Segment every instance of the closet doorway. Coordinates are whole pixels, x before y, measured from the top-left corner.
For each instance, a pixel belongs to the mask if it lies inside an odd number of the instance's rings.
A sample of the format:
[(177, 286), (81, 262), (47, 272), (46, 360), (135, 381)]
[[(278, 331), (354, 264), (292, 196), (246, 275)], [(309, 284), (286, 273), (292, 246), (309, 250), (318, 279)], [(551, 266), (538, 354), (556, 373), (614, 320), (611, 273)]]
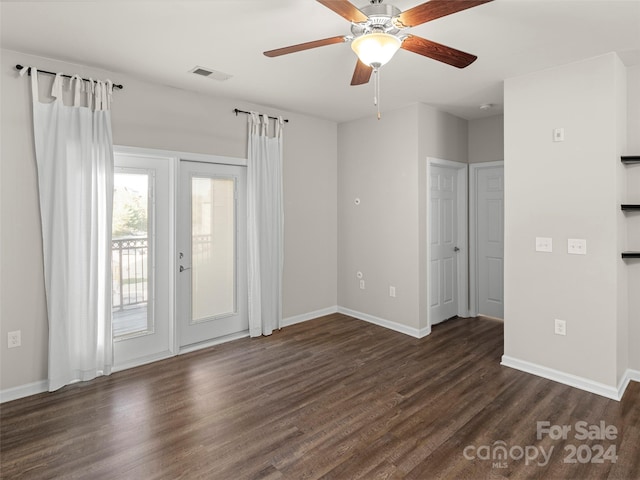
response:
[(456, 316), (466, 316), (468, 312), (468, 269), (467, 232), (467, 164), (434, 158), (427, 158), (427, 240), (428, 322), (431, 326)]
[(470, 258), (470, 311), (472, 316), (483, 315), (503, 319), (504, 313), (504, 163), (501, 161), (475, 164), (470, 165), (470, 237), (471, 241)]

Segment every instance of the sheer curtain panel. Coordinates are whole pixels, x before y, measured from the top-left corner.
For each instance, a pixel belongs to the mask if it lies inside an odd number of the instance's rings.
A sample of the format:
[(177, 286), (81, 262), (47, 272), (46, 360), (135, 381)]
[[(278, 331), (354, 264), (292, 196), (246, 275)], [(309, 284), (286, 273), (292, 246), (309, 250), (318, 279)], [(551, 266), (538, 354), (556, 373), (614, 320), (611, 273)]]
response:
[(249, 116), (247, 179), (247, 216), (248, 224), (247, 233), (248, 255), (248, 311), (250, 336), (270, 335), (274, 329), (280, 328), (282, 312), (283, 230), (284, 224), (282, 175), (283, 153), (282, 154), (284, 120), (280, 117), (276, 120), (274, 136), (269, 137), (269, 118), (265, 115), (259, 115), (252, 112)]
[[(109, 108), (112, 90), (112, 82), (84, 82), (77, 76), (66, 82), (60, 73), (54, 79), (51, 94), (53, 101), (46, 103), (39, 102), (37, 69), (31, 68), (34, 132), (42, 228), (45, 283), (49, 329), (49, 391), (56, 390), (67, 384), (92, 379), (99, 375), (109, 375), (112, 365), (111, 303), (111, 232), (113, 185), (113, 151), (111, 125)], [(72, 90), (73, 105), (64, 105), (62, 96), (64, 83)]]

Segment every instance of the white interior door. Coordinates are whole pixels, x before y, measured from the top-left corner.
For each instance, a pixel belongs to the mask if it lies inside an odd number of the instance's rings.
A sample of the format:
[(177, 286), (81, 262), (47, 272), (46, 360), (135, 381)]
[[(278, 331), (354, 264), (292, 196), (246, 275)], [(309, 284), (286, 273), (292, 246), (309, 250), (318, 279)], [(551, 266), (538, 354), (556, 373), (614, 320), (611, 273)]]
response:
[(114, 359), (116, 370), (166, 357), (173, 354), (173, 290), (172, 280), (173, 250), (172, 240), (173, 222), (173, 176), (172, 159), (155, 155), (122, 153), (116, 149), (115, 154), (112, 256), (112, 327), (114, 338)]
[(178, 215), (178, 252), (177, 265), (178, 303), (177, 307), (179, 340), (181, 348), (243, 332), (248, 331), (246, 265), (246, 167), (187, 161), (181, 160), (180, 165), (180, 177)]
[(430, 210), (429, 215), (430, 263), (429, 267), (430, 301), (429, 321), (431, 325), (439, 323), (458, 314), (458, 254), (459, 250), (458, 241), (458, 170), (447, 166), (430, 164), (429, 169), (429, 198)]
[(504, 263), (504, 170), (502, 165), (494, 165), (475, 169), (474, 179), (475, 193), (475, 226), (476, 270), (475, 281), (477, 296), (477, 313), (503, 319), (504, 309), (503, 295), (504, 291), (503, 263)]

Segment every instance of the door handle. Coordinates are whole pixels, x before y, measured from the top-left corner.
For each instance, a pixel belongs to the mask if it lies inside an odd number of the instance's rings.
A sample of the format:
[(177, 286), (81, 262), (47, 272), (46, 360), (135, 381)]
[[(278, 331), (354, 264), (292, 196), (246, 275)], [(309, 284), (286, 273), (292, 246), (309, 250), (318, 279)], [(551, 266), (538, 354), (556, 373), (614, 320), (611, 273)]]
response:
[(191, 267), (185, 267), (182, 265), (180, 265), (179, 270), (180, 274), (181, 273), (187, 270), (191, 269)]
[(460, 248), (456, 246), (455, 246), (453, 250), (455, 251), (453, 252), (459, 252), (460, 250)]

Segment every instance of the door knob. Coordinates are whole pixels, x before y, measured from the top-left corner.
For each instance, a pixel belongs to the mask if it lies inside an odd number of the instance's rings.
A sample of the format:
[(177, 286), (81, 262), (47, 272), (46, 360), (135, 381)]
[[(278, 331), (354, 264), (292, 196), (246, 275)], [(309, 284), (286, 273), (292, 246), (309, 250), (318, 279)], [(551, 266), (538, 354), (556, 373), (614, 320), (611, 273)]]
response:
[(180, 265), (179, 269), (179, 273), (180, 271), (181, 273), (187, 270), (191, 269), (191, 267), (185, 267), (182, 265)]
[(453, 250), (455, 251), (453, 252), (459, 252), (460, 250), (460, 248), (456, 246), (455, 246)]

